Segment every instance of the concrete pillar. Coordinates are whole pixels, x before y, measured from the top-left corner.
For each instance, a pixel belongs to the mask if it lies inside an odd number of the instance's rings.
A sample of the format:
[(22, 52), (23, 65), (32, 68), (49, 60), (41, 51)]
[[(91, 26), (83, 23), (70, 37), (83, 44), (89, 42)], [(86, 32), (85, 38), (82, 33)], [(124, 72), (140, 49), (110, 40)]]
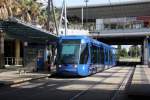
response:
[(143, 51), (144, 47), (145, 46), (141, 45), (141, 49), (140, 53), (141, 57), (140, 60), (141, 58), (141, 63), (144, 64), (144, 51), (143, 53), (144, 49)]
[(143, 50), (144, 52), (143, 51), (144, 55), (143, 53), (144, 57), (144, 65), (148, 65), (149, 52), (148, 43), (148, 38), (147, 36), (144, 40), (143, 48), (144, 47), (143, 49), (145, 50)]
[(23, 48), (23, 66), (26, 67), (28, 60), (28, 55), (27, 51), (28, 47), (28, 42), (24, 41)]
[(14, 64), (19, 65), (20, 57), (20, 40), (16, 39), (15, 42), (15, 53), (16, 63)]
[(0, 31), (0, 68), (3, 68), (4, 66), (4, 37), (5, 33), (1, 30)]

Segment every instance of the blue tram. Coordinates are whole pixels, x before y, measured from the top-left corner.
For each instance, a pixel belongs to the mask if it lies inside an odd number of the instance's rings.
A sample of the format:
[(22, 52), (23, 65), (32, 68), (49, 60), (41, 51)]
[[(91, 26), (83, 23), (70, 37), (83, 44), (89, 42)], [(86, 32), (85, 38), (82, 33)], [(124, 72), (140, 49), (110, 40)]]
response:
[(86, 36), (62, 36), (60, 39), (58, 48), (57, 61), (56, 73), (59, 75), (71, 75), (87, 76), (95, 73), (109, 68), (115, 65), (116, 64), (115, 49), (112, 47), (108, 45), (98, 41), (90, 38)]

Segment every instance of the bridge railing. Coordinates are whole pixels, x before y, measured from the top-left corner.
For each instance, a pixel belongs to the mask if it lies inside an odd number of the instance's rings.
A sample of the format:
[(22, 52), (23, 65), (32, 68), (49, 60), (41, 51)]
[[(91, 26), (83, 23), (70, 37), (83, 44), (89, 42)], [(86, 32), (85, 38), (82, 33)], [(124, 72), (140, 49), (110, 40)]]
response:
[(131, 24), (130, 22), (130, 24), (125, 22), (120, 25), (118, 21), (118, 25), (114, 25), (114, 27), (112, 24), (112, 26), (108, 24), (102, 24), (88, 23), (83, 25), (80, 23), (76, 23), (78, 24), (73, 23), (69, 25), (68, 24), (68, 28), (75, 29), (87, 29), (91, 32), (106, 32), (104, 31), (109, 32), (109, 31), (112, 32), (121, 32), (119, 31), (124, 32), (122, 31), (126, 32), (130, 32), (135, 31), (139, 32), (139, 31), (143, 32), (145, 31), (149, 31), (150, 27), (150, 25), (145, 26), (143, 23), (137, 23), (135, 22)]
[(138, 29), (119, 29), (105, 30), (98, 30), (100, 31), (96, 30), (90, 31), (91, 35), (92, 33), (97, 34), (101, 34), (114, 33), (131, 33), (135, 32), (133, 33), (138, 32), (150, 32), (150, 28), (142, 28)]

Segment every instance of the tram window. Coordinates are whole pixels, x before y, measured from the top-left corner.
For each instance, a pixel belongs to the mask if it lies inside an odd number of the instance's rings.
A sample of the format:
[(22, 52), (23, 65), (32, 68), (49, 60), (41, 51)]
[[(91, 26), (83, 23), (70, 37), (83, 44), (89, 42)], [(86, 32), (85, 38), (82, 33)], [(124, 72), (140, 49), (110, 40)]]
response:
[(91, 60), (93, 64), (96, 64), (97, 62), (97, 47), (96, 46), (92, 46), (91, 49)]
[(94, 46), (94, 53), (93, 51), (94, 57), (94, 64), (98, 63), (97, 62), (97, 48), (98, 47)]
[(105, 53), (105, 55), (106, 59), (105, 59), (107, 63), (108, 61), (108, 50), (106, 48)]
[(100, 48), (97, 48), (97, 57), (98, 55), (97, 61), (99, 65), (100, 63)]
[(91, 61), (93, 64), (93, 49), (91, 45), (90, 50)]
[(112, 52), (113, 51), (109, 50), (110, 62), (111, 64), (112, 62), (112, 58), (113, 60), (112, 56)]
[(100, 47), (100, 60), (101, 64), (104, 64), (104, 48), (102, 47)]
[(81, 51), (80, 55), (81, 53), (80, 60), (80, 64), (86, 64), (88, 60), (89, 54), (88, 45), (81, 45), (81, 49), (80, 53)]
[(68, 44), (63, 44), (61, 48), (60, 55), (61, 56), (57, 59), (59, 59), (59, 63), (62, 64), (77, 64), (79, 60), (79, 55), (80, 45), (73, 44), (75, 45), (71, 44), (72, 45)]

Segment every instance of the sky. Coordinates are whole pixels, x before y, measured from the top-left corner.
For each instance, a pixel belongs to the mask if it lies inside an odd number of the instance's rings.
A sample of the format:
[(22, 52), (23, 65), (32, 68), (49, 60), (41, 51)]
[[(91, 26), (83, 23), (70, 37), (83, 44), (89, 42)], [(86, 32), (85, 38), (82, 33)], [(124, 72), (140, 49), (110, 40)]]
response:
[[(88, 0), (88, 5), (94, 5), (94, 4), (110, 4), (110, 2), (113, 4), (113, 3), (123, 3), (123, 2), (135, 2), (135, 1), (144, 1), (144, 0)], [(66, 0), (68, 6), (82, 6), (85, 5), (85, 0)], [(62, 5), (62, 2), (63, 0), (53, 0), (54, 1), (54, 4), (55, 6), (61, 6)], [(109, 1), (111, 1), (109, 2)]]
[[(133, 2), (138, 1), (136, 2), (146, 1), (150, 1), (148, 0), (88, 0), (88, 5), (92, 5), (97, 4), (101, 5), (102, 4), (110, 4), (110, 1), (112, 5), (114, 3), (118, 3), (121, 4), (119, 3), (129, 2)], [(85, 6), (85, 0), (66, 0), (67, 6), (71, 7), (72, 6)], [(60, 7), (62, 6), (62, 1), (64, 0), (53, 0), (55, 6)], [(48, 0), (39, 0), (37, 1), (41, 1), (44, 2)]]
[[(146, 1), (150, 1), (148, 0), (88, 0), (88, 5), (96, 5), (94, 4), (98, 5), (105, 4), (110, 4), (110, 1), (112, 5), (113, 4), (116, 3), (114, 4), (119, 3), (117, 4), (128, 2), (137, 2)], [(75, 6), (85, 6), (86, 4), (85, 5), (85, 0), (66, 0), (67, 5), (68, 7)], [(60, 7), (62, 6), (62, 1), (64, 0), (53, 0), (55, 6)], [(123, 45), (122, 48), (126, 48), (128, 50), (131, 45)], [(45, 2), (48, 0), (40, 0), (39, 1)], [(46, 2), (45, 4), (47, 4)]]

